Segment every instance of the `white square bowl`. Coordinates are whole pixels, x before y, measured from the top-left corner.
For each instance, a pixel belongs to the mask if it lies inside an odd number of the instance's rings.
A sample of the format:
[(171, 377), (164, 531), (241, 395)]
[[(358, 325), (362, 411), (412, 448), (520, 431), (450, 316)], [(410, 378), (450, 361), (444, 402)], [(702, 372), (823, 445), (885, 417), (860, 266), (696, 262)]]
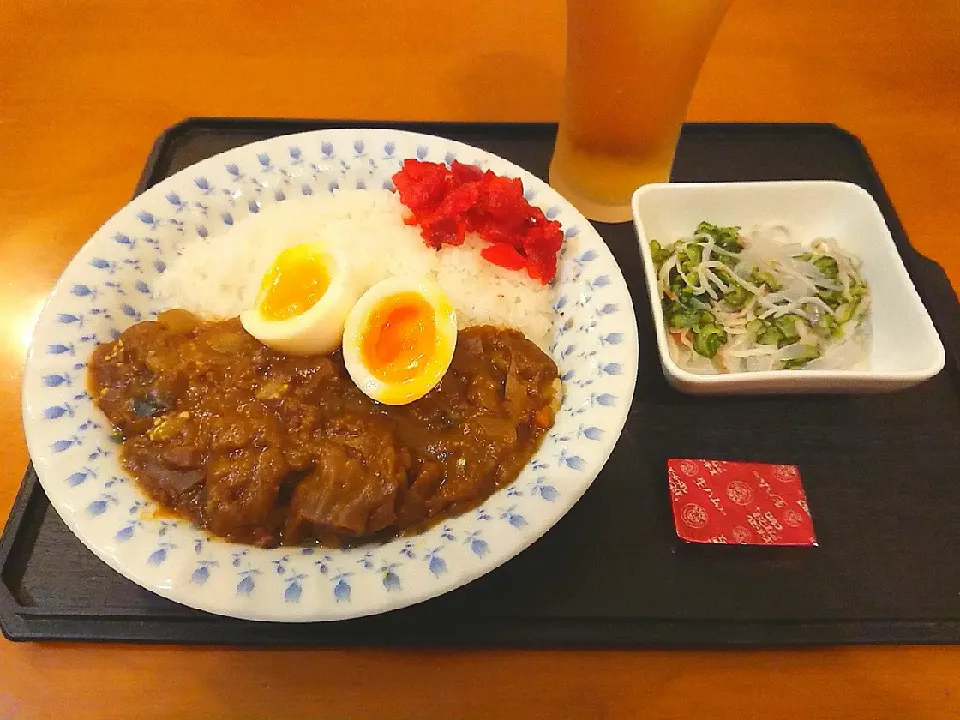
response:
[[(670, 183), (646, 185), (635, 191), (632, 199), (633, 217), (644, 263), (647, 287), (656, 330), (660, 358), (667, 380), (680, 391), (697, 394), (823, 393), (859, 393), (891, 391), (915, 385), (937, 374), (945, 365), (945, 351), (936, 330), (909, 277), (877, 204), (865, 190), (853, 184), (834, 181), (782, 181), (774, 182), (704, 183)], [(781, 223), (795, 231), (799, 241), (808, 242), (819, 235), (835, 237), (842, 248), (862, 258), (862, 272), (871, 290), (872, 345), (868, 370), (835, 371), (798, 369), (711, 375), (692, 373), (680, 368), (670, 355), (661, 299), (657, 291), (656, 273), (649, 246), (650, 239), (666, 243), (691, 234), (702, 219), (723, 226), (739, 225), (745, 229), (758, 225)]]

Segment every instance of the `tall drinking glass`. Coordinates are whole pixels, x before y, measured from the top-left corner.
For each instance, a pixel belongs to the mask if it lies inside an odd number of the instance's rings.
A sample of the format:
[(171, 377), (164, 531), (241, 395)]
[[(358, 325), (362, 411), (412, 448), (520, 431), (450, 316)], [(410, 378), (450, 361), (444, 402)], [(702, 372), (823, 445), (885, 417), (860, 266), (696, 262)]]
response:
[(704, 58), (731, 0), (567, 0), (567, 58), (564, 105), (549, 176), (550, 184), (590, 219), (605, 222), (623, 222), (630, 218), (630, 195), (641, 184), (668, 181), (681, 125)]

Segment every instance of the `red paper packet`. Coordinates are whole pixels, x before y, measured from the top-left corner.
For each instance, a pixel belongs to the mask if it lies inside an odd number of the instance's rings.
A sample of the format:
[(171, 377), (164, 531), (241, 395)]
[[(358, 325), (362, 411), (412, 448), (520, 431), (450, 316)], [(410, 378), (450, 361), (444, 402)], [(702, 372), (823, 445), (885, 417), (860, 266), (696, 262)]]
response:
[(690, 542), (703, 543), (808, 546), (817, 545), (816, 538), (799, 471), (796, 466), (694, 459), (670, 459), (668, 463), (668, 478), (676, 530), (681, 539)]

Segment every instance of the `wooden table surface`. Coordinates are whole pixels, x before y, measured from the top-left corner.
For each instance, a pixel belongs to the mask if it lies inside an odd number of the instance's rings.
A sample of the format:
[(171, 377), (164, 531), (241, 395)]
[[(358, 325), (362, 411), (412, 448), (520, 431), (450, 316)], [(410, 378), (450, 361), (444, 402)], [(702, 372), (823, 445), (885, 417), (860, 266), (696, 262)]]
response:
[[(0, 435), (7, 441), (0, 488), (0, 514), (7, 514), (27, 459), (19, 411), (21, 368), (33, 321), (52, 284), (81, 243), (127, 200), (154, 137), (170, 124), (192, 115), (530, 121), (556, 119), (563, 68), (563, 0), (325, 0), (274, 4), (253, 0), (124, 2), (120, 0), (5, 0), (0, 3), (0, 361)], [(752, 652), (586, 652), (294, 651), (0, 643), (0, 718), (267, 718), (504, 718), (771, 717), (960, 718), (960, 648), (855, 648)], [(955, 287), (960, 287), (959, 201), (960, 135), (960, 2), (950, 0), (736, 0), (720, 32), (696, 90), (688, 118), (703, 121), (827, 121), (844, 126), (864, 139), (915, 247), (945, 266)]]

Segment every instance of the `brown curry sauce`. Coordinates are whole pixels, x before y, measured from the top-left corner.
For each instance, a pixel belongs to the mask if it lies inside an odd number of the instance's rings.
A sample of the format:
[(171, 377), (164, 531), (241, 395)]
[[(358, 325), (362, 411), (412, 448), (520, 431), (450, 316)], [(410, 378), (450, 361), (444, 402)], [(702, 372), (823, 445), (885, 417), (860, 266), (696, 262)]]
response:
[(440, 383), (421, 399), (404, 406), (385, 406), (363, 395), (346, 373), (341, 355), (298, 357), (274, 352), (245, 332), (238, 319), (206, 323), (185, 310), (172, 310), (128, 328), (116, 341), (96, 347), (87, 374), (91, 396), (122, 436), (120, 458), (124, 467), (160, 506), (221, 537), (265, 547), (316, 542), (334, 546), (416, 532), (433, 523), (468, 510), (514, 480), (534, 454), (553, 421), (560, 397), (558, 372), (554, 361), (516, 330), (484, 326), (460, 331), (452, 364)]

